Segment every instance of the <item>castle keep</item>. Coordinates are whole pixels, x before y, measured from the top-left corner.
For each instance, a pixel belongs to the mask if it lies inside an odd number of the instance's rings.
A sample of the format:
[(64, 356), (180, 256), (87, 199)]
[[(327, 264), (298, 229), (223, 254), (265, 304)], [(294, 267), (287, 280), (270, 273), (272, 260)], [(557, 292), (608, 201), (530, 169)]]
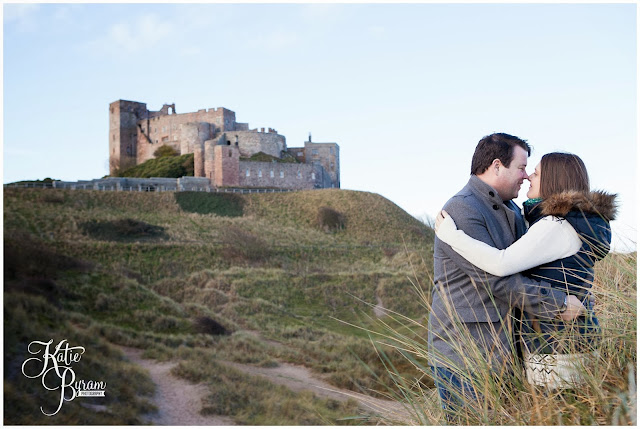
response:
[[(110, 174), (114, 174), (116, 170), (130, 167), (154, 158), (154, 152), (163, 145), (168, 145), (182, 155), (194, 153), (194, 176), (208, 178), (213, 187), (260, 187), (297, 189), (340, 188), (339, 147), (337, 143), (314, 143), (309, 140), (302, 147), (286, 148), (286, 138), (273, 129), (249, 129), (249, 124), (236, 122), (235, 112), (222, 107), (198, 110), (197, 112), (176, 114), (175, 104), (165, 105), (158, 111), (149, 111), (145, 103), (121, 100), (109, 104), (109, 148)], [(261, 152), (271, 156), (267, 162), (252, 161), (248, 159)]]

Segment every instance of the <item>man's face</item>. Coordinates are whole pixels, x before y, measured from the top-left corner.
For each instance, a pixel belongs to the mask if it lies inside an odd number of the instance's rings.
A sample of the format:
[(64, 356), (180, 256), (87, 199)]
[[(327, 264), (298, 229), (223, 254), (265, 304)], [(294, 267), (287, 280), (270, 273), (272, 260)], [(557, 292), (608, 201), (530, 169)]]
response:
[(513, 199), (517, 197), (524, 180), (528, 178), (526, 171), (528, 155), (526, 150), (516, 145), (513, 158), (508, 169), (501, 163), (498, 169), (497, 186), (495, 187), (501, 198), (505, 201)]

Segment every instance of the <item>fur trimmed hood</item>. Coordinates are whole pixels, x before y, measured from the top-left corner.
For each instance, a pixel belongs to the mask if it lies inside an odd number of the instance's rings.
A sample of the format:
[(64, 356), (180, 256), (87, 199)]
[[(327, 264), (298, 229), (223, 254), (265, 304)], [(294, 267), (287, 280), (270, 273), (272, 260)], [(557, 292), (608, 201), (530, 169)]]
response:
[(575, 191), (569, 191), (553, 195), (540, 203), (541, 214), (544, 216), (551, 215), (563, 217), (567, 215), (570, 211), (575, 210), (585, 213), (595, 214), (603, 217), (608, 221), (614, 220), (617, 214), (617, 201), (616, 203), (617, 194), (609, 194), (603, 191), (597, 190), (587, 194)]

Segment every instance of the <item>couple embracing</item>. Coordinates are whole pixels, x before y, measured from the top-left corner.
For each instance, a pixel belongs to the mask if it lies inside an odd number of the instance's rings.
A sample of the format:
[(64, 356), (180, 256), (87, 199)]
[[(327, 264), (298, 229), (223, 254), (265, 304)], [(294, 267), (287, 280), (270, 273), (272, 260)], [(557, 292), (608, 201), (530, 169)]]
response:
[[(593, 350), (599, 334), (598, 320), (593, 309), (594, 299), (589, 290), (593, 282), (594, 264), (609, 252), (611, 239), (610, 222), (616, 216), (615, 195), (591, 191), (586, 167), (578, 156), (565, 153), (547, 153), (531, 174), (526, 173), (527, 161), (532, 149), (525, 140), (503, 133), (497, 133), (485, 137), (478, 143), (472, 160), (470, 180), (465, 187), (447, 202), (437, 220), (434, 253), (434, 278), (435, 288), (429, 322), (429, 359), (442, 405), (448, 414), (473, 402), (481, 403), (482, 391), (478, 382), (478, 374), (485, 373), (499, 381), (506, 380), (524, 367), (529, 383), (551, 389), (571, 388), (580, 384), (580, 368)], [(524, 180), (531, 182), (523, 212), (512, 200), (517, 197)]]

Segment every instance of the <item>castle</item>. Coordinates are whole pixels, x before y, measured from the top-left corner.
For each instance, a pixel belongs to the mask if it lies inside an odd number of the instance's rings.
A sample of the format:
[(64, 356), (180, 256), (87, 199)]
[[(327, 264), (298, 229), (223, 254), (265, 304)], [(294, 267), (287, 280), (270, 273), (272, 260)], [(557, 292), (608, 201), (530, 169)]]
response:
[[(250, 129), (247, 123), (236, 122), (235, 112), (222, 107), (198, 110), (197, 112), (176, 114), (175, 104), (165, 104), (160, 111), (149, 111), (145, 103), (121, 100), (109, 104), (109, 147), (110, 175), (118, 170), (142, 163), (154, 157), (154, 152), (163, 145), (169, 146), (182, 155), (194, 153), (194, 176), (208, 178), (213, 187), (236, 187), (249, 188), (258, 187), (295, 189), (340, 188), (339, 146), (335, 143), (312, 143), (310, 137), (303, 147), (287, 148), (285, 138), (272, 128)], [(249, 159), (259, 153), (257, 161)]]

